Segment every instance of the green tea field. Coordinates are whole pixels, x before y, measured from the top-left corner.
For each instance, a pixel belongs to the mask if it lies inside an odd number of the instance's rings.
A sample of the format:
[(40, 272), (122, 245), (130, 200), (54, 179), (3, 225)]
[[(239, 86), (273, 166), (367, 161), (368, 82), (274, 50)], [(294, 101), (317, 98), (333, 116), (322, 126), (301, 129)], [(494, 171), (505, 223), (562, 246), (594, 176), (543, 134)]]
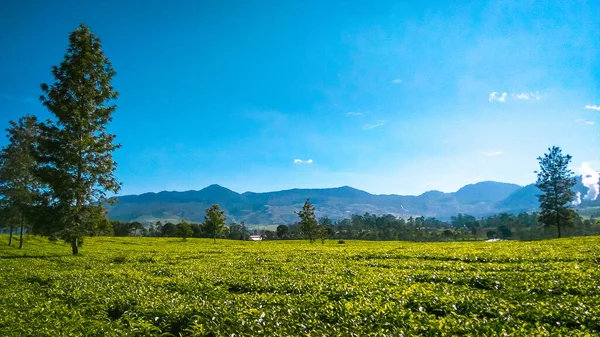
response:
[(282, 336), (600, 336), (600, 237), (575, 238), (532, 242), (482, 242), (422, 243), (346, 241), (345, 245), (332, 242), (310, 244), (306, 241), (277, 241), (251, 242), (220, 240), (215, 244), (206, 239), (134, 238), (87, 238), (79, 256), (72, 256), (69, 246), (38, 237), (27, 237), (23, 251), (7, 245), (7, 237), (0, 235), (0, 336), (248, 336), (257, 335)]

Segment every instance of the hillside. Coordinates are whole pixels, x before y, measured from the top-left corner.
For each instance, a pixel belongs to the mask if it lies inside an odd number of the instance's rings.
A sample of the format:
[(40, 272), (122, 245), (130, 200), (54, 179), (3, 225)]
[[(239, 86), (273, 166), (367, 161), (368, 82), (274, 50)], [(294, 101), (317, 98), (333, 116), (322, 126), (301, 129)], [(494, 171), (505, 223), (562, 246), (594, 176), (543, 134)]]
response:
[[(347, 186), (322, 189), (295, 189), (262, 193), (246, 192), (241, 194), (218, 185), (211, 185), (201, 190), (194, 191), (149, 193), (119, 197), (120, 202), (109, 207), (109, 217), (115, 220), (151, 223), (159, 220), (166, 221), (178, 221), (183, 218), (190, 221), (199, 222), (203, 220), (205, 209), (212, 204), (219, 204), (225, 211), (229, 221), (244, 222), (248, 224), (264, 224), (293, 223), (298, 219), (294, 211), (299, 209), (308, 197), (315, 206), (317, 216), (328, 216), (333, 219), (340, 219), (355, 214), (362, 214), (366, 212), (377, 214), (391, 214), (404, 217), (417, 216), (436, 217), (440, 219), (446, 219), (458, 213), (466, 213), (479, 217), (504, 212), (514, 213), (535, 210), (537, 206), (537, 189), (532, 184), (524, 187), (513, 184), (487, 181), (465, 186), (453, 193), (446, 193), (438, 191), (429, 191), (417, 196), (389, 195), (376, 195)], [(583, 203), (588, 206), (591, 202)]]

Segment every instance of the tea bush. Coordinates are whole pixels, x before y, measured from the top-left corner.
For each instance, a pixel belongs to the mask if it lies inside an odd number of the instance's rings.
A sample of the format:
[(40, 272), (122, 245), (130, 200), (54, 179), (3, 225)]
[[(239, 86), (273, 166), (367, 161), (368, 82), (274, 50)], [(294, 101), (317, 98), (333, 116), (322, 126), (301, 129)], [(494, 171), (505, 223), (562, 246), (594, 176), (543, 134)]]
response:
[(0, 336), (230, 336), (266, 335), (325, 336), (594, 336), (600, 333), (600, 237), (594, 237), (528, 242), (415, 243), (347, 241), (341, 246), (335, 241), (312, 245), (303, 241), (244, 242), (223, 240), (215, 244), (208, 239), (126, 238), (88, 238), (79, 256), (71, 256), (69, 246), (50, 242), (44, 238), (28, 237), (23, 250), (0, 245)]

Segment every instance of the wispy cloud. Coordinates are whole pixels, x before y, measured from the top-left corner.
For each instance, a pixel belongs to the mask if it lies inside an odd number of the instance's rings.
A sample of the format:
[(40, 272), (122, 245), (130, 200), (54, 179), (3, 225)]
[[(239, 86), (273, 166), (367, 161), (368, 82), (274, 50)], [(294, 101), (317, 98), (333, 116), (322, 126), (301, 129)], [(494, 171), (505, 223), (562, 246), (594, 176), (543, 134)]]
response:
[(378, 121), (377, 123), (373, 124), (365, 124), (363, 127), (363, 129), (367, 130), (383, 126), (384, 124), (385, 126), (386, 121)]
[(506, 102), (507, 97), (507, 93), (505, 92), (501, 94), (500, 94), (497, 92), (491, 92), (489, 96), (489, 102), (497, 101), (498, 102)]
[(347, 112), (346, 115), (351, 116), (363, 116), (363, 113), (359, 112)]
[(397, 78), (391, 81), (393, 82), (391, 83), (398, 84), (402, 83), (402, 79)]
[[(541, 99), (543, 97), (537, 92), (522, 92), (520, 93), (513, 93), (509, 96), (512, 100), (532, 100), (536, 101)], [(498, 92), (491, 92), (488, 98), (489, 102), (494, 102), (494, 101), (503, 103), (508, 101), (509, 95), (505, 92), (500, 93)]]
[(585, 108), (586, 109), (600, 111), (600, 106), (594, 105), (586, 105)]
[(294, 159), (294, 164), (312, 164), (313, 162), (313, 160), (312, 159), (304, 160), (298, 159)]
[(581, 123), (588, 125), (595, 125), (595, 122), (594, 121), (590, 121), (580, 118), (575, 120), (576, 122)]
[(503, 153), (503, 151), (491, 151), (484, 154), (487, 156), (495, 156), (502, 155)]
[(539, 92), (521, 92), (523, 93), (514, 94), (512, 95), (514, 99), (519, 100), (540, 100), (541, 98)]

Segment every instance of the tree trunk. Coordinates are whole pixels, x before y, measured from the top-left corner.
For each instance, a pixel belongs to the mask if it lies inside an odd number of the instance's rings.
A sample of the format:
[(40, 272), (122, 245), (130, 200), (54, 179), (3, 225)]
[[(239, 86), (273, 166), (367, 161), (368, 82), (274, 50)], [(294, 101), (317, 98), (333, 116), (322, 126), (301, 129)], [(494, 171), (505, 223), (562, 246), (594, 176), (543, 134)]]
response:
[(216, 244), (216, 233), (213, 233), (213, 238), (214, 242), (212, 243)]
[(12, 245), (13, 231), (13, 227), (11, 226), (10, 228), (9, 241), (8, 245), (10, 246)]
[(558, 208), (556, 211), (556, 223), (558, 231), (558, 238), (561, 238), (561, 233), (560, 218), (560, 214)]
[(556, 223), (558, 231), (558, 238), (561, 238), (560, 217), (560, 208), (558, 202), (558, 193), (556, 192), (558, 187), (557, 186), (556, 181), (554, 184), (554, 200), (555, 204), (554, 204), (556, 215)]
[(75, 237), (71, 239), (71, 243), (72, 253), (73, 255), (77, 255), (78, 253), (78, 242), (76, 237)]
[(23, 237), (24, 221), (23, 216), (21, 213), (20, 226), (20, 238), (19, 249), (22, 249), (23, 245)]

